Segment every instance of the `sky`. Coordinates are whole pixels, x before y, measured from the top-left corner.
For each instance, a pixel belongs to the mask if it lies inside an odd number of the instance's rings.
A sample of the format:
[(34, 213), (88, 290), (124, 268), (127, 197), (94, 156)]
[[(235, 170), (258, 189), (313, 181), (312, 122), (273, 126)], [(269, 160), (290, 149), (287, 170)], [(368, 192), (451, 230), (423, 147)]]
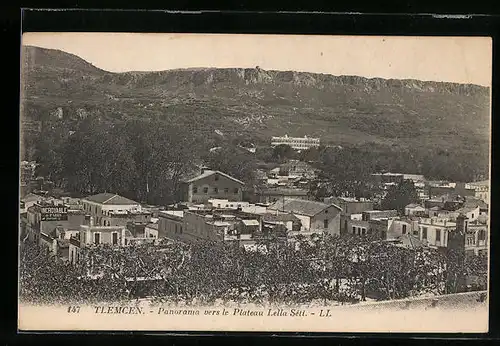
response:
[(226, 68), (231, 67), (246, 68), (258, 66), (266, 70), (289, 70), (337, 75), (355, 75), (371, 78), (375, 77), (478, 84), (491, 87), (492, 71), (492, 40), (487, 37), (347, 36), (208, 34), (125, 33), (23, 33), (22, 44), (60, 50), (77, 55), (99, 68), (113, 72), (138, 71), (154, 71), (183, 68), (210, 67)]

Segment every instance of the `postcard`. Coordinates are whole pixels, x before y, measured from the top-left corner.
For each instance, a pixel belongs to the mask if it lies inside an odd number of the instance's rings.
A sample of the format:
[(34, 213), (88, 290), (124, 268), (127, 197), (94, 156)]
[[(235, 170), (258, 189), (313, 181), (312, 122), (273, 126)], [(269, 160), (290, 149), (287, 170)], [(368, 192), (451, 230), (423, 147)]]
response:
[(488, 313), (492, 40), (488, 37), (450, 37), (143, 33), (25, 32), (22, 38), (20, 125), (19, 276), (19, 331), (46, 331), (367, 332), (488, 332)]

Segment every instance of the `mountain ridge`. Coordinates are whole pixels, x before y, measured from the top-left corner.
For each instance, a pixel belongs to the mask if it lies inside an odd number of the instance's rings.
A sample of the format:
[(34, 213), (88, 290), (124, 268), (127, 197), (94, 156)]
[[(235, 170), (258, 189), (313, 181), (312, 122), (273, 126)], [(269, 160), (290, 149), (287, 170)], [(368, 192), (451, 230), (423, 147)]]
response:
[(93, 116), (113, 122), (129, 119), (158, 119), (162, 121), (178, 123), (186, 128), (186, 136), (195, 131), (201, 132), (211, 146), (218, 142), (217, 130), (230, 137), (245, 137), (259, 145), (267, 145), (273, 135), (308, 136), (320, 137), (325, 144), (340, 145), (364, 145), (379, 144), (402, 149), (420, 147), (423, 151), (437, 148), (450, 151), (489, 152), (489, 88), (471, 84), (401, 80), (352, 76), (337, 76), (304, 72), (263, 70), (259, 68), (213, 68), (172, 70), (143, 72), (109, 72), (98, 68), (75, 55), (56, 50), (34, 47), (25, 47), (21, 111), (26, 121), (40, 121), (43, 129), (52, 123), (63, 122), (67, 128), (75, 128), (77, 123), (88, 116)]
[(268, 82), (272, 79), (263, 77), (279, 76), (283, 77), (310, 76), (323, 81), (330, 79), (333, 81), (345, 82), (346, 84), (365, 83), (373, 83), (379, 87), (389, 84), (392, 86), (399, 86), (408, 87), (417, 84), (417, 87), (435, 87), (437, 88), (446, 86), (451, 89), (478, 91), (485, 91), (490, 89), (489, 87), (471, 83), (463, 83), (440, 81), (421, 80), (413, 78), (407, 78), (401, 79), (395, 78), (367, 77), (356, 75), (337, 75), (326, 73), (286, 70), (266, 70), (259, 67), (252, 68), (244, 67), (217, 68), (213, 67), (194, 67), (169, 69), (154, 71), (134, 71), (114, 72), (99, 68), (75, 54), (56, 49), (43, 48), (34, 46), (23, 46), (24, 56), (36, 54), (56, 54), (60, 56), (66, 56), (81, 64), (85, 70), (89, 70), (93, 68), (100, 73), (104, 73), (105, 75), (142, 76), (154, 74), (161, 75), (175, 74), (181, 72), (208, 72), (212, 73), (215, 71), (226, 72), (236, 72), (242, 77), (249, 75), (253, 82)]

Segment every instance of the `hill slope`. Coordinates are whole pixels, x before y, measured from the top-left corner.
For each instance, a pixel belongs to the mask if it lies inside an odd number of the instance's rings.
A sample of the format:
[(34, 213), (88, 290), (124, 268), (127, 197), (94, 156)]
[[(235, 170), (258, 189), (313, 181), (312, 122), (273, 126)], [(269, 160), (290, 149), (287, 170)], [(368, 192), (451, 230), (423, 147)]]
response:
[(340, 76), (288, 71), (265, 71), (259, 68), (249, 69), (223, 69), (207, 68), (153, 72), (112, 73), (101, 70), (78, 57), (64, 52), (33, 47), (23, 47), (22, 103), (23, 121), (41, 121), (42, 127), (53, 121), (72, 123), (88, 116), (96, 116), (113, 121), (131, 118), (156, 118), (185, 125), (187, 136), (190, 130), (205, 134), (207, 138), (219, 136), (215, 130), (227, 137), (247, 136), (258, 144), (268, 143), (271, 135), (319, 136), (325, 143), (345, 145), (378, 144), (401, 148), (420, 147), (423, 151), (439, 147), (450, 150), (484, 153), (488, 149), (489, 119), (489, 88), (472, 85), (404, 80), (369, 79), (353, 76)]

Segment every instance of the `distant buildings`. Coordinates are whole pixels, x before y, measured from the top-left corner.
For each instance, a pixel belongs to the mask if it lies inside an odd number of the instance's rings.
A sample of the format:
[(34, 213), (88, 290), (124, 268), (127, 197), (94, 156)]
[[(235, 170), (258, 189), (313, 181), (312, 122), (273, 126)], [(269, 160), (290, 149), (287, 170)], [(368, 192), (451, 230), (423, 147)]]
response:
[(182, 200), (185, 202), (200, 203), (204, 203), (211, 199), (226, 199), (232, 201), (242, 201), (244, 183), (241, 181), (225, 173), (206, 169), (202, 169), (201, 174), (193, 178), (183, 181), (182, 188)]
[(269, 207), (269, 210), (274, 211), (293, 214), (295, 216), (301, 221), (302, 225), (301, 231), (306, 232), (314, 232), (340, 235), (340, 215), (342, 210), (340, 207), (333, 204), (327, 204), (320, 202), (297, 199), (283, 199), (276, 202)]
[(314, 147), (320, 147), (320, 138), (310, 138), (306, 136), (302, 137), (289, 137), (286, 135), (282, 137), (272, 137), (271, 142), (271, 146), (274, 147), (280, 145), (287, 145), (291, 147), (296, 150), (305, 150)]
[(490, 181), (488, 180), (483, 180), (485, 181), (473, 182), (466, 184), (466, 188), (471, 189), (473, 189), (475, 192), (474, 196), (480, 199), (486, 203), (489, 203), (489, 191)]

